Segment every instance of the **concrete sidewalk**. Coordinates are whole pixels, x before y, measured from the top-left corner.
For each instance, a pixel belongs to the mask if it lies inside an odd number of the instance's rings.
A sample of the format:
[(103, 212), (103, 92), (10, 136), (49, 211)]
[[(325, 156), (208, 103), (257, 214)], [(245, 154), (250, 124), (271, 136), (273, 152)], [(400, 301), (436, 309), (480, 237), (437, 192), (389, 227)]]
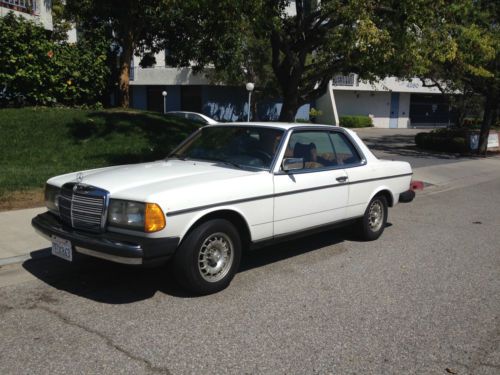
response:
[[(1, 230), (0, 241), (0, 265), (21, 262), (28, 259), (49, 255), (51, 243), (38, 235), (31, 226), (31, 219), (39, 213), (44, 212), (46, 208), (38, 208), (19, 210), (0, 212), (0, 226)], [(423, 181), (429, 185), (422, 192), (417, 192), (417, 201), (419, 196), (434, 194), (448, 190), (469, 186), (500, 178), (500, 156), (486, 159), (467, 160), (455, 163), (434, 165), (414, 169), (414, 179)]]
[(470, 186), (500, 178), (500, 157), (492, 157), (487, 159), (481, 158), (453, 163), (428, 166), (414, 169), (414, 174), (413, 179), (422, 181), (430, 185), (416, 195), (428, 195), (458, 188)]
[(37, 234), (31, 226), (31, 219), (38, 214), (47, 211), (44, 207), (35, 208), (0, 212), (0, 226), (1, 230), (0, 237), (0, 266), (2, 265), (19, 262), (39, 256), (43, 256), (50, 253), (46, 249), (51, 246), (50, 242)]

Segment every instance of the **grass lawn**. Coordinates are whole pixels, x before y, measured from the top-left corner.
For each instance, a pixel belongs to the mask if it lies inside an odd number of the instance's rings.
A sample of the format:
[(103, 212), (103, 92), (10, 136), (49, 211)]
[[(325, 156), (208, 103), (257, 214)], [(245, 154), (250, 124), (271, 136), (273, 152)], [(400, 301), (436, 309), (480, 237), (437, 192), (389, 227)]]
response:
[(96, 111), (66, 108), (22, 108), (20, 109), (0, 109), (0, 209), (19, 208), (40, 205), (43, 201), (43, 185), (49, 177), (68, 172), (105, 166), (149, 161), (163, 158), (179, 143), (196, 129), (197, 125), (178, 118), (167, 117), (156, 113), (134, 110), (104, 110)]

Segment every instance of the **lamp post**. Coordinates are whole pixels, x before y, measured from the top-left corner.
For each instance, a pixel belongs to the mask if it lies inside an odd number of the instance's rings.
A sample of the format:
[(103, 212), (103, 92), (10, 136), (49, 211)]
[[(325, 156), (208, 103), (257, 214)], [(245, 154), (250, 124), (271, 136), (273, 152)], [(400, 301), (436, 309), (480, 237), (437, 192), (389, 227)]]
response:
[(163, 91), (162, 93), (163, 99), (163, 113), (166, 114), (167, 95), (167, 91)]
[(250, 82), (249, 81), (246, 85), (246, 88), (248, 92), (248, 105), (247, 122), (251, 121), (250, 120), (251, 104), (251, 95), (254, 88), (254, 83)]

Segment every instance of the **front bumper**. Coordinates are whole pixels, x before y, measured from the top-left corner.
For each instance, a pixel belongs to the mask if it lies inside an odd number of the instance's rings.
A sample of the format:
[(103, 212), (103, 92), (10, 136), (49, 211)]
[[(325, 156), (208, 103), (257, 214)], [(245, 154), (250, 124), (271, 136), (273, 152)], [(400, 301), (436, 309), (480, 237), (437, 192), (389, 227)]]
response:
[(36, 216), (32, 221), (32, 225), (38, 233), (50, 240), (53, 235), (70, 241), (72, 245), (73, 250), (79, 253), (119, 263), (141, 265), (151, 265), (164, 262), (172, 256), (177, 248), (179, 243), (179, 237), (155, 238), (150, 238), (126, 235), (112, 232), (98, 233), (91, 233), (73, 229), (62, 223), (59, 218), (50, 212), (47, 212)]

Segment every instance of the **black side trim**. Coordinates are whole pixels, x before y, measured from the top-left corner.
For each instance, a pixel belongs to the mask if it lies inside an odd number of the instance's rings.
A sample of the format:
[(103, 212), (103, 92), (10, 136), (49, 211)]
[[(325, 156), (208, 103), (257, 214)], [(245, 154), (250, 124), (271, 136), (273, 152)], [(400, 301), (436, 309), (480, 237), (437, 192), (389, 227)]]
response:
[(253, 250), (273, 245), (279, 243), (314, 234), (345, 226), (352, 224), (362, 216), (333, 222), (319, 225), (303, 230), (296, 231), (283, 234), (277, 236), (271, 237), (257, 241), (250, 244), (250, 249)]
[(396, 175), (385, 177), (376, 178), (361, 180), (351, 182), (347, 183), (350, 184), (350, 185), (362, 183), (389, 179), (402, 177), (411, 176), (414, 174), (412, 173), (408, 173), (404, 174)]
[(360, 180), (352, 182), (338, 183), (329, 185), (325, 185), (317, 187), (297, 190), (286, 192), (274, 194), (265, 195), (254, 197), (211, 204), (185, 209), (169, 212), (167, 212), (166, 216), (174, 216), (183, 214), (191, 212), (199, 211), (207, 209), (224, 205), (244, 203), (257, 200), (260, 200), (289, 195), (312, 191), (344, 186), (374, 181), (381, 180), (410, 176), (414, 173), (409, 173), (405, 174), (383, 177), (370, 179)]

